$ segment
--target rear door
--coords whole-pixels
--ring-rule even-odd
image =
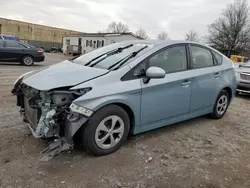
[[[222,62],[214,63],[217,62],[216,59],[211,50],[205,47],[198,45],[193,45],[193,44],[189,46],[191,56],[193,81],[192,82],[192,95],[191,100],[190,111],[202,110],[203,109],[213,106],[217,97],[219,91],[221,87],[220,78],[222,71],[220,64],[218,64]],[[219,58],[218,56],[217,59]]]

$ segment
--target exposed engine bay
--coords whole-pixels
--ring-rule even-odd
[[[88,88],[76,90],[72,90],[68,87],[66,88],[62,88],[54,89],[50,91],[40,91],[30,87],[26,85],[19,81],[19,83],[16,83],[12,93],[17,96],[17,106],[20,106],[20,112],[24,120],[28,125],[34,137],[37,138],[48,139],[53,140],[49,146],[42,153],[41,160],[45,161],[49,160],[62,151],[72,149],[74,145],[73,138],[75,134],[79,129],[89,118],[80,113],[76,110],[72,111],[71,105],[73,105],[72,101],[88,92],[92,88]]]

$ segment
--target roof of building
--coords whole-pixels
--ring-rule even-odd
[[[66,35],[63,37],[105,37],[112,36],[127,35],[131,35],[139,39],[144,39],[140,37],[131,32],[126,32],[124,33],[79,33]]]

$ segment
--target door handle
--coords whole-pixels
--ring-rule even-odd
[[[214,77],[216,78],[220,77],[221,73],[220,72],[216,72],[215,74],[214,72]]]
[[[137,90],[129,92],[129,94],[135,94],[140,93],[140,90]]]
[[[182,82],[182,86],[186,86],[186,87],[190,85],[191,83],[191,81],[189,80],[185,80]]]

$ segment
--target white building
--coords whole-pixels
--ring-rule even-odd
[[[94,49],[110,44],[127,40],[134,40],[143,39],[139,37],[130,32],[128,33],[89,33],[75,34],[67,35],[63,37],[63,48],[62,46],[63,53],[67,53],[68,46],[81,46],[81,53],[83,54],[93,50]]]

